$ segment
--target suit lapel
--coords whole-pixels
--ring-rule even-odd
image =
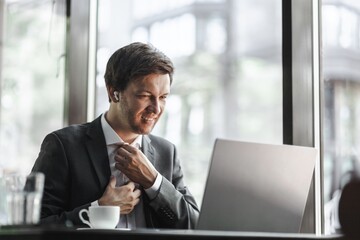
[[[144,154],[153,165],[155,166],[155,150],[153,146],[151,144],[151,140],[148,135],[144,135],[143,138],[142,146],[142,150]],[[154,222],[153,216],[152,209],[149,205],[149,200],[144,190],[142,188],[142,196],[144,203],[144,213],[147,226],[147,227],[152,228],[153,228],[157,225]]]
[[[104,135],[102,130],[101,123],[101,116],[91,122],[89,127],[87,133],[89,137],[87,142],[85,143],[89,154],[89,156],[94,168],[100,183],[100,187],[103,188],[108,185],[109,178],[111,174],[108,157],[107,149]]]
[[[144,154],[153,165],[155,166],[155,158],[154,154],[155,150],[151,144],[151,140],[148,135],[144,135],[143,138],[142,146],[142,150]]]

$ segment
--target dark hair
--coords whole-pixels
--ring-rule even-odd
[[[144,76],[155,73],[158,74],[169,74],[170,80],[170,85],[172,82],[174,69],[172,61],[167,56],[151,45],[138,42],[135,42],[121,48],[114,52],[108,61],[104,77],[107,86],[113,86],[116,90],[121,91],[125,90],[129,82]]]

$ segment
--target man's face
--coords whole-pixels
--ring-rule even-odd
[[[121,92],[119,98],[117,118],[118,123],[120,123],[119,127],[124,134],[147,134],[151,132],[164,110],[167,96],[170,92],[170,79],[168,74],[163,75],[157,74],[151,74],[131,82],[123,92]]]

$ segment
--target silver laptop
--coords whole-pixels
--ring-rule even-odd
[[[295,233],[299,232],[316,160],[317,150],[313,148],[288,145],[276,145],[216,139],[214,147],[209,172],[202,203],[197,229],[208,230],[248,231],[257,232],[274,232]]]

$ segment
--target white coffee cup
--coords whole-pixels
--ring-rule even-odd
[[[86,224],[92,228],[110,229],[114,229],[118,223],[119,222],[120,214],[120,207],[118,206],[91,206],[90,205],[89,210],[85,209],[80,210],[79,215],[79,217],[84,224]],[[83,217],[83,213],[85,213],[88,215],[89,221],[88,221]]]

